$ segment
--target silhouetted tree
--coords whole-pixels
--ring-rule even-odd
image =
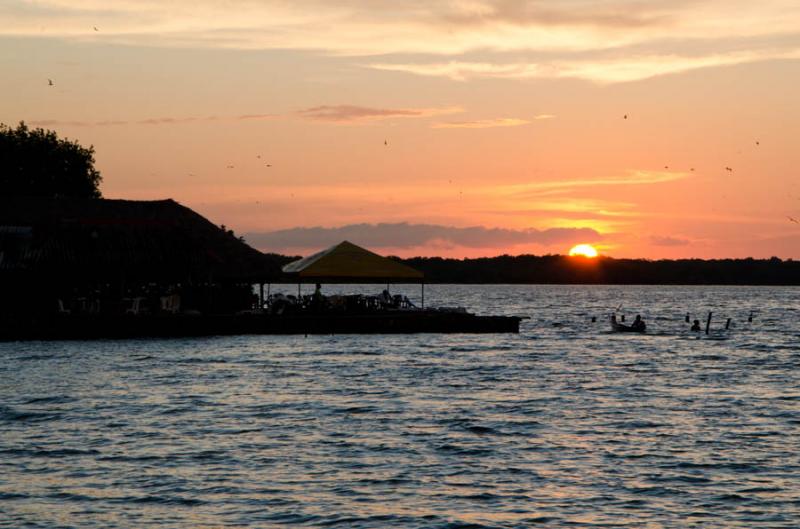
[[[427,283],[439,283],[534,284],[538,283],[555,284],[696,284],[800,285],[800,262],[776,258],[766,259],[724,259],[712,260],[690,259],[669,260],[617,259],[606,257],[588,259],[554,255],[537,256],[529,255],[510,256],[504,255],[490,258],[464,259],[448,259],[436,257],[418,257],[398,260],[423,272]]]
[[[0,123],[0,195],[12,196],[66,197],[100,198],[101,194],[98,186],[102,178],[94,166],[94,147],[85,148],[76,142],[65,139],[60,139],[55,132],[41,128],[31,129],[22,121],[15,129]]]

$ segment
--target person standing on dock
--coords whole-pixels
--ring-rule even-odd
[[[321,292],[321,283],[316,283],[315,289],[312,295],[311,300],[311,307],[316,310],[318,310],[322,308],[324,304],[324,298]]]

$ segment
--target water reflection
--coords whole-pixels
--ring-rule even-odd
[[[479,312],[530,315],[519,335],[236,337],[202,339],[0,344],[0,498],[7,526],[129,527],[310,526],[373,527],[530,527],[685,527],[704,524],[722,527],[792,527],[800,515],[797,443],[800,414],[798,329],[798,289],[619,287],[431,287],[426,289],[426,302],[471,307]],[[640,337],[609,334],[603,317],[622,302],[624,310],[643,314],[651,332]],[[735,321],[728,333],[718,328],[708,337],[688,333],[683,316],[707,311]],[[753,325],[745,321],[750,310],[758,310]]]

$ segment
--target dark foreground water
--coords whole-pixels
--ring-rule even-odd
[[[0,343],[0,527],[195,528],[242,527],[360,527],[481,528],[486,527],[797,528],[800,519],[800,288],[548,287],[433,287],[427,291],[427,301],[467,306],[481,313],[531,314],[519,335],[471,335],[235,337],[178,340]],[[590,315],[604,316],[621,302],[627,314],[643,313],[652,331],[646,336],[609,334],[606,322],[590,324]],[[715,310],[711,336],[690,334],[682,318],[687,309],[699,315]],[[727,317],[735,319],[731,331],[719,329]]]

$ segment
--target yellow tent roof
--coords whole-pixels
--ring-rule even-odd
[[[424,278],[423,273],[401,263],[374,253],[349,242],[345,241],[325,250],[283,266],[283,272],[297,276],[301,280],[320,282],[421,282]]]

